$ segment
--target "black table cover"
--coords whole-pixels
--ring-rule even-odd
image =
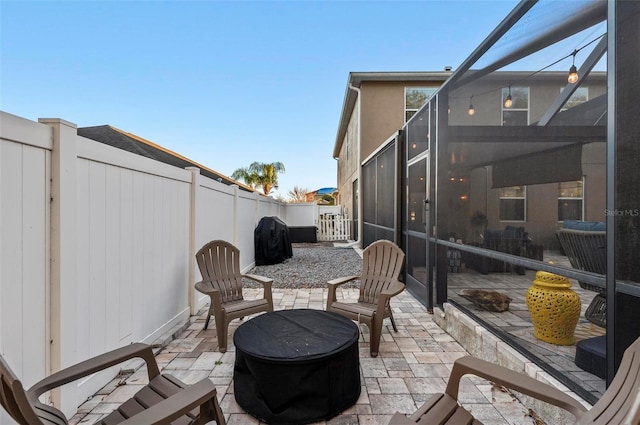
[[[360,383],[358,341],[358,327],[350,320],[335,313],[318,310],[300,309],[271,312],[258,316],[239,326],[233,337],[236,350],[234,374],[234,394],[239,405],[249,413],[264,422],[272,424],[303,424],[330,419],[355,403],[359,397],[361,388]]]

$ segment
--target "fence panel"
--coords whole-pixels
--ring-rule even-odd
[[[318,216],[318,206],[313,203],[292,203],[290,204],[286,204],[284,221],[289,227],[310,226],[315,226]]]
[[[0,111],[0,315],[0,352],[27,387],[48,374],[49,306],[48,292],[50,285],[49,263],[51,148],[52,133],[49,127],[8,114]],[[13,423],[8,415],[0,408],[0,423]]]
[[[75,252],[62,252],[60,259],[66,262],[73,260],[76,264],[75,282],[65,281],[65,290],[59,296],[74,299],[74,311],[59,311],[64,323],[73,322],[75,329],[63,328],[60,334],[68,336],[66,341],[75,341],[73,349],[62,347],[61,360],[62,365],[74,363],[135,341],[150,342],[189,316],[188,280],[189,268],[190,173],[76,135],[75,182]],[[63,406],[65,410],[90,396],[111,377],[108,372],[77,383],[63,395]]]
[[[196,223],[197,227],[195,234],[195,248],[197,252],[203,245],[213,240],[226,240],[233,243],[235,238],[234,231],[235,222],[234,213],[234,204],[235,192],[234,188],[218,182],[203,176],[198,176],[199,183],[197,198],[197,219]]]
[[[77,339],[90,342],[84,350],[83,357],[95,355],[117,346],[151,338],[159,329],[158,325],[170,322],[187,310],[188,302],[184,285],[188,278],[189,218],[190,174],[179,169],[182,179],[175,179],[170,168],[169,175],[162,176],[164,164],[158,163],[155,170],[133,170],[118,163],[105,163],[100,161],[104,149],[113,155],[112,148],[79,137],[84,152],[94,150],[91,159],[78,158],[77,178],[78,186],[77,198],[78,272],[78,300],[85,328],[78,333]],[[117,150],[122,156],[134,155]]]
[[[237,208],[235,212],[237,220],[238,232],[236,244],[241,253],[240,258],[240,268],[244,270],[253,265],[255,260],[254,233],[255,228],[261,218],[258,214],[258,199],[259,195],[238,190]]]

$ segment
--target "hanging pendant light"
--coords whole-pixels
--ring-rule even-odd
[[[513,104],[511,93],[511,86],[510,84],[508,88],[509,90],[508,94],[504,102],[504,107],[507,108],[511,108]]]
[[[577,53],[577,50],[574,50],[573,54],[572,52],[573,61],[569,71],[568,82],[572,84],[574,84],[578,81],[579,77],[576,66],[575,65],[575,57]]]
[[[472,100],[473,96],[471,96],[470,99],[470,103],[468,111],[468,115],[471,116],[473,116],[475,114],[475,110],[472,104]]]

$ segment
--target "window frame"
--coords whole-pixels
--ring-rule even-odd
[[[500,222],[516,222],[521,223],[527,221],[527,185],[521,186],[513,186],[506,188],[500,188],[498,193],[499,197],[499,204],[498,202],[499,209],[498,213]],[[501,215],[502,211],[502,200],[522,200],[523,204],[523,216],[522,220],[516,219],[503,219]],[[503,196],[501,191],[504,189],[515,188],[518,187],[522,187],[524,193],[522,197],[514,196]]]
[[[576,88],[574,92],[567,100],[563,106],[562,105],[561,111],[565,111],[581,104],[589,101],[589,87],[587,86],[581,86]],[[578,102],[574,100],[573,104],[568,103],[576,96],[578,92],[581,92],[586,90],[585,99],[583,102]],[[560,89],[561,93],[564,88],[563,88]],[[572,106],[568,107],[567,106],[568,104]]]
[[[439,87],[435,86],[404,86],[404,123],[408,122],[411,118],[416,113],[422,108],[437,91]],[[410,90],[424,91],[428,91],[431,93],[424,93],[428,95],[425,99],[424,103],[417,108],[416,109],[407,107],[407,97]],[[411,117],[406,116],[410,112],[412,112]]]
[[[526,121],[525,125],[530,125],[530,116],[531,94],[529,86],[508,86],[502,88],[501,105],[501,126],[517,125],[515,124],[505,124],[505,112],[526,112]],[[510,90],[513,98],[513,93],[517,90],[521,89],[526,90],[526,108],[519,108],[515,107],[515,101],[513,106],[508,108],[504,106],[504,101]]]
[[[573,201],[580,200],[580,218],[575,219],[573,218],[567,218],[566,220],[577,220],[584,221],[585,211],[584,197],[585,189],[585,180],[584,175],[581,180],[572,181],[571,183],[576,182],[581,182],[581,197],[561,197],[560,194],[561,187],[559,186],[563,183],[570,183],[568,182],[558,182],[558,192],[557,196],[558,204],[558,209],[557,213],[558,217],[558,223],[562,223],[564,220],[560,220],[560,209],[559,204],[561,200],[569,200]]]

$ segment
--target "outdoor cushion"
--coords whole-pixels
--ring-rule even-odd
[[[586,231],[606,231],[606,222],[597,222],[574,220],[563,220],[563,228],[566,229]]]

